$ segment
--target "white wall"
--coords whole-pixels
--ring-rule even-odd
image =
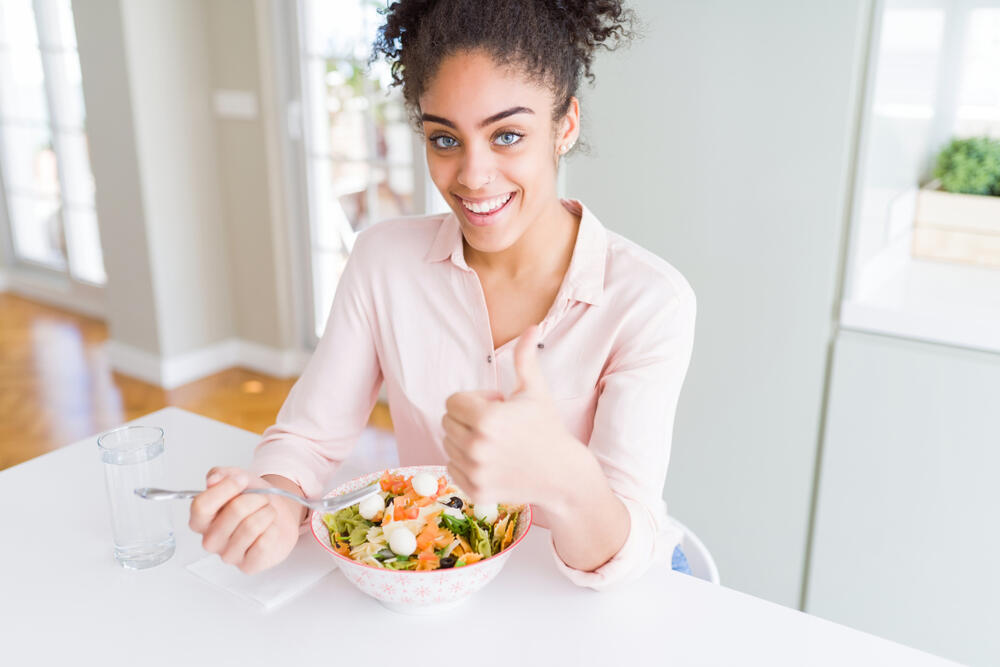
[[[211,53],[211,82],[214,91],[230,91],[256,102],[257,110],[251,117],[216,113],[215,120],[222,196],[226,214],[229,255],[232,273],[231,280],[234,325],[240,339],[275,348],[297,347],[287,291],[288,279],[278,275],[287,252],[287,243],[280,240],[287,233],[282,215],[280,191],[273,190],[271,180],[280,178],[280,156],[269,149],[266,122],[274,100],[267,98],[275,92],[265,79],[273,63],[260,61],[274,58],[261,42],[260,35],[268,35],[268,27],[261,31],[257,21],[266,21],[266,15],[258,17],[259,3],[246,0],[214,0],[206,5],[208,36]]]
[[[96,184],[95,199],[108,282],[106,287],[107,319],[110,336],[118,342],[142,353],[158,355],[161,348],[159,320],[160,314],[155,303],[145,204],[140,185],[140,163],[133,123],[134,112],[127,68],[124,31],[119,0],[76,0],[73,5],[87,113],[86,121],[91,165]]]
[[[206,33],[207,20],[204,3],[199,0],[138,0],[121,4],[141,184],[151,253],[154,293],[159,316],[160,354],[167,356],[189,352],[229,337],[234,334],[229,263],[213,111],[211,105],[210,58]]]
[[[669,3],[640,0],[632,3],[646,23],[646,38],[618,54],[599,54],[596,88],[585,93],[582,106],[584,134],[594,146],[591,158],[575,157],[568,167],[568,194],[582,197],[606,225],[656,252],[679,268],[691,282],[700,302],[693,360],[679,406],[666,493],[669,511],[697,532],[717,558],[724,584],[790,606],[799,605],[828,352],[836,301],[862,59],[870,14],[869,0],[782,1],[696,0]]]

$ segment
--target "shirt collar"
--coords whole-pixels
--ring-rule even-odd
[[[580,215],[580,224],[570,264],[562,288],[567,297],[599,306],[603,298],[607,246],[607,233],[601,222],[577,199],[562,199],[562,205],[575,214]],[[438,262],[448,259],[457,267],[467,271],[472,270],[465,261],[461,227],[454,213],[449,211],[442,219],[435,237],[425,257],[426,262]]]

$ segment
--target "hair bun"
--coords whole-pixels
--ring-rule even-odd
[[[571,43],[582,63],[583,72],[590,80],[594,79],[591,69],[594,53],[599,46],[610,51],[629,42],[636,34],[637,21],[634,11],[625,7],[623,0],[543,0],[543,4],[553,13],[555,18],[564,24]]]
[[[582,75],[593,81],[591,69],[595,50],[600,47],[611,51],[634,37],[637,20],[633,11],[624,7],[624,0],[397,0],[382,11],[386,18],[373,46],[372,60],[383,56],[390,64],[394,85],[401,85],[408,107],[414,113],[419,98],[432,79],[443,59],[456,52],[478,50],[486,51],[498,62],[522,67],[526,75],[549,84],[557,97],[554,115],[565,114],[571,96],[575,95]]]

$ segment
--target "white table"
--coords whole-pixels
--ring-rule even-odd
[[[141,572],[123,570],[113,561],[103,476],[94,437],[0,472],[0,663],[7,665],[277,665],[300,659],[328,665],[377,664],[395,654],[413,656],[406,664],[452,664],[620,665],[646,663],[669,665],[941,665],[954,663],[664,568],[653,570],[638,582],[600,593],[574,587],[557,572],[547,549],[548,531],[535,527],[495,581],[457,608],[436,616],[403,616],[392,613],[351,586],[336,569],[303,594],[271,612],[195,577],[184,566],[205,556],[199,537],[187,528],[187,502],[174,503],[177,553],[163,565]],[[171,488],[198,488],[212,465],[246,465],[259,436],[171,407],[134,421],[165,428]],[[394,453],[370,431],[351,465],[376,468]],[[67,493],[66,503],[51,497],[56,490]]]

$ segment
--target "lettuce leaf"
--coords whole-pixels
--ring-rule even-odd
[[[443,513],[440,516],[440,525],[457,535],[461,535],[467,539],[471,540],[470,534],[471,530],[470,523],[470,519],[467,517],[460,519],[454,517]]]

